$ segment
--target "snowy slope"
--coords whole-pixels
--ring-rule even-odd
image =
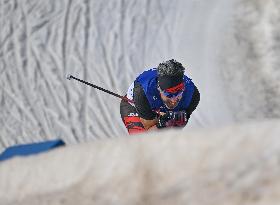
[[[181,204],[185,202],[193,204],[277,204],[279,200],[279,149],[280,85],[280,0],[213,0],[209,1],[195,0],[41,0],[0,0],[0,151],[11,145],[61,137],[69,146],[49,153],[24,159],[18,158],[0,164],[0,204],[91,204],[95,202],[101,204],[115,203],[128,204]],[[128,136],[119,116],[119,99],[76,82],[66,80],[66,75],[70,74],[123,95],[130,84],[140,72],[171,58],[175,58],[186,66],[186,74],[192,78],[201,92],[201,101],[189,124],[182,132],[152,133],[142,136]]]
[[[188,68],[186,72],[199,87],[201,94],[201,102],[194,114],[187,129],[193,127],[218,127],[222,125],[253,119],[275,118],[280,116],[279,73],[279,15],[279,1],[221,1],[176,0],[171,2],[166,0],[141,1],[137,0],[84,1],[62,0],[58,1],[32,0],[13,1],[0,1],[1,14],[0,51],[0,84],[1,88],[0,103],[0,150],[10,145],[54,138],[62,138],[68,143],[73,143],[126,135],[126,131],[119,116],[119,99],[76,82],[66,80],[65,75],[71,74],[123,95],[132,81],[144,69],[157,66],[161,62],[174,57]]]

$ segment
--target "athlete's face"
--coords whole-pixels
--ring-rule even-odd
[[[165,89],[167,90],[162,90],[158,84],[158,89],[162,100],[168,109],[174,109],[179,103],[182,98],[185,88],[184,83],[183,83],[178,84],[178,85],[171,88]]]
[[[160,95],[162,100],[166,106],[166,107],[170,109],[174,109],[178,104],[182,98],[182,94],[175,97],[170,98],[166,96],[161,92],[160,91]]]

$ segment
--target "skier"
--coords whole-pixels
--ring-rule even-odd
[[[124,124],[127,129],[129,134],[132,134],[144,132],[154,127],[160,128],[175,127],[184,127],[187,123],[192,113],[196,108],[200,100],[200,93],[190,78],[184,75],[185,68],[178,62],[173,59],[159,64],[157,68],[150,69],[145,71],[136,78],[129,88],[125,97],[129,99],[129,101],[123,99],[120,104],[120,113]]]

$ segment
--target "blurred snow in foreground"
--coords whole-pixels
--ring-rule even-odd
[[[40,204],[45,205],[64,204],[71,205],[80,204],[84,205],[97,204],[120,204],[124,205],[137,204],[159,204],[164,205],[195,204],[208,205],[216,204],[239,205],[259,204],[266,205],[278,204],[280,197],[279,161],[280,151],[279,132],[280,134],[279,120],[256,123],[250,123],[240,126],[231,126],[216,130],[192,131],[188,133],[178,132],[164,132],[159,135],[157,132],[142,136],[129,138],[107,139],[80,145],[70,145],[63,148],[59,148],[49,153],[26,158],[15,158],[0,165],[0,194],[1,204],[26,205],[35,205]]]

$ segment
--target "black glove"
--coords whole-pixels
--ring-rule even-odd
[[[162,128],[174,126],[175,127],[181,127],[186,125],[190,116],[184,111],[179,111],[175,112],[171,111],[169,111],[163,115],[160,116],[157,125],[156,123],[157,128]]]
[[[177,111],[179,112],[174,112],[173,115],[173,126],[178,127],[185,126],[187,123],[190,116],[190,115],[185,112],[187,111]]]
[[[168,112],[163,115],[160,115],[158,121],[157,125],[156,123],[157,128],[164,128],[172,125],[168,122],[172,119],[172,113]]]

